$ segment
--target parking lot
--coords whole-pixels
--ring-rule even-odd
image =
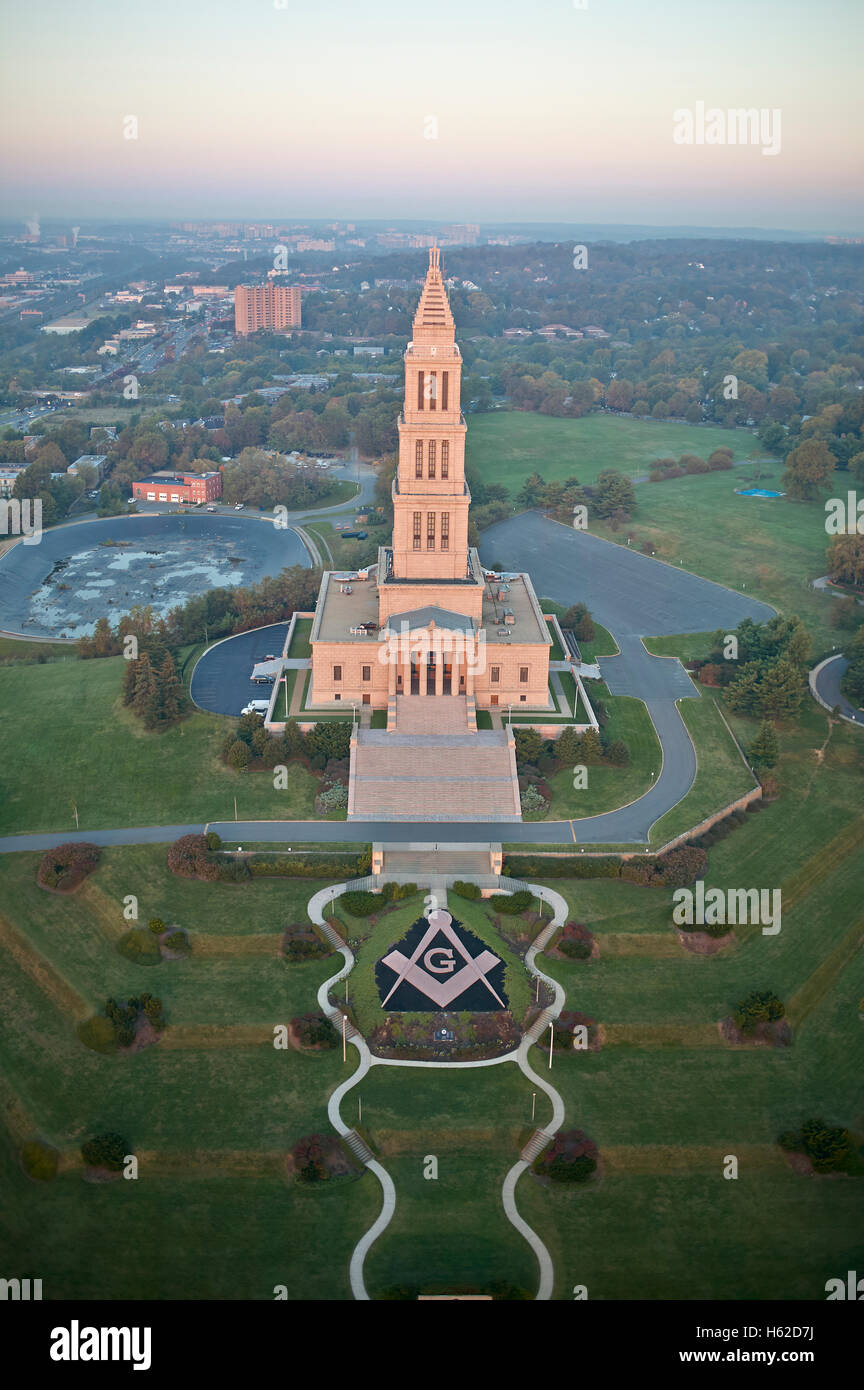
[[[281,656],[289,626],[286,622],[239,634],[215,644],[200,658],[194,669],[190,686],[191,699],[199,708],[224,715],[239,716],[243,707],[252,700],[268,699],[272,691],[272,685],[255,685],[250,678],[253,666],[270,655]]]

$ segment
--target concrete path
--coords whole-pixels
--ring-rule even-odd
[[[528,1059],[529,1049],[559,1014],[565,1001],[564,988],[535,965],[535,959],[568,916],[567,902],[558,892],[540,885],[528,885],[535,894],[553,907],[553,917],[526,953],[526,968],[552,988],[554,999],[526,1032],[517,1049],[494,1058],[459,1062],[411,1061],[374,1056],[361,1033],[349,1024],[345,1037],[358,1052],[359,1062],[354,1072],[334,1090],[328,1101],[328,1119],[338,1134],[348,1142],[357,1137],[341,1117],[341,1101],[366,1075],[372,1065],[435,1069],[482,1068],[515,1061],[531,1085],[543,1090],[552,1103],[553,1117],[549,1125],[536,1133],[545,1141],[534,1152],[541,1152],[563,1123],[565,1111],[562,1099],[551,1083],[535,1073]],[[317,995],[318,1006],[340,1034],[343,1030],[343,1013],[329,1002],[329,991],[349,974],[354,965],[354,954],[325,920],[325,914],[336,898],[350,888],[348,882],[319,890],[309,901],[306,912],[343,956],[343,967],[321,985]],[[369,1250],[391,1220],[396,1206],[395,1184],[386,1169],[374,1157],[362,1155],[366,1167],[374,1173],[382,1189],[382,1205],[379,1215],[354,1248],[349,1267],[349,1278],[353,1296],[358,1301],[370,1300],[364,1277],[364,1263]],[[554,1269],[545,1243],[519,1214],[515,1200],[515,1188],[521,1174],[531,1165],[523,1157],[507,1172],[502,1189],[502,1203],[507,1217],[532,1248],[538,1260],[539,1280],[537,1300],[550,1300],[554,1284]],[[517,885],[503,878],[501,886],[504,892],[517,890]],[[361,1146],[352,1144],[355,1152],[361,1153]]]

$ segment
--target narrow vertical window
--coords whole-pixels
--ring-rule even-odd
[[[434,411],[437,407],[437,373],[432,371],[429,375],[428,391],[429,409]]]
[[[421,539],[422,513],[416,510],[413,514],[413,550],[421,550]]]
[[[427,550],[435,550],[435,512],[431,511],[427,513],[427,535],[426,546]]]
[[[441,478],[446,480],[449,476],[449,441],[445,440],[441,444]]]
[[[436,475],[436,442],[433,440],[429,440],[427,453],[428,457],[428,477],[433,480]]]
[[[440,547],[443,552],[449,549],[449,513],[444,511],[441,515],[440,538]]]
[[[446,411],[448,409],[449,389],[449,374],[447,371],[443,371],[442,376],[442,410]]]
[[[421,412],[424,408],[424,394],[425,390],[424,379],[424,373],[422,370],[418,372],[417,381],[417,410]]]
[[[334,682],[341,681],[342,677],[342,665],[334,665],[333,670],[333,678]]]
[[[520,674],[519,678],[521,683],[527,683],[529,678],[529,668],[525,666],[520,668]]]
[[[415,478],[419,479],[423,477],[423,441],[417,440],[415,447]]]

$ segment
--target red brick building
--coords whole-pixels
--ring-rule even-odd
[[[267,280],[266,284],[251,286],[237,285],[235,289],[235,333],[244,336],[265,328],[278,331],[301,326],[301,291],[299,286],[285,286]]]
[[[133,497],[142,501],[171,502],[181,502],[197,504],[215,501],[222,497],[222,474],[218,470],[200,474],[188,472],[175,473],[164,470],[132,484]]]

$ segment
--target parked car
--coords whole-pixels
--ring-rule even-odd
[[[278,659],[274,654],[267,654],[264,658],[265,661],[274,661]]]
[[[235,504],[234,510],[240,510],[244,509],[244,505],[246,505],[241,502],[237,502],[239,503]]]
[[[368,535],[366,531],[361,530],[359,531],[342,531],[342,538],[347,539],[354,539],[363,540],[367,539]]]
[[[241,716],[255,713],[266,714],[270,701],[266,700],[257,699],[251,701],[241,709]]]

